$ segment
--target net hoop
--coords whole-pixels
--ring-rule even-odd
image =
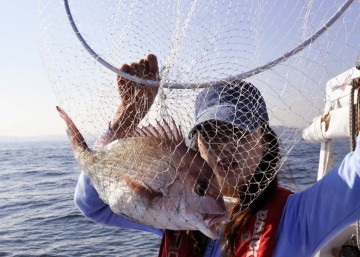
[[[215,84],[221,85],[226,84],[235,80],[241,80],[263,72],[287,60],[301,51],[311,44],[335,23],[338,19],[355,0],[347,0],[339,9],[324,25],[296,47],[264,65],[260,66],[248,71],[216,81],[205,82],[203,83],[162,83],[159,81],[155,81],[137,77],[124,72],[110,64],[94,51],[82,36],[76,25],[71,12],[68,0],[64,0],[64,4],[67,17],[73,31],[80,42],[90,55],[98,62],[108,69],[121,76],[137,83],[152,86],[159,87],[160,85],[165,88],[174,89],[204,88],[205,88]]]

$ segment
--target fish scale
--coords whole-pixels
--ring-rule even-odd
[[[162,140],[140,137],[136,138],[126,138],[121,140],[121,144],[109,145],[106,150],[102,151],[97,157],[88,159],[85,165],[90,167],[88,172],[92,171],[94,175],[90,176],[99,176],[101,172],[105,175],[114,172],[121,172],[140,182],[144,182],[149,185],[158,189],[162,185],[170,184],[175,178],[176,174],[169,172],[172,160],[172,156],[168,156],[168,152],[175,144],[170,144],[154,151],[151,145],[159,145]],[[165,173],[170,173],[165,176],[161,176]],[[146,158],[142,158],[142,156],[146,156]],[[151,146],[149,147],[142,147],[144,146]]]

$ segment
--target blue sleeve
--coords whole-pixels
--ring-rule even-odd
[[[279,227],[275,252],[275,256],[312,256],[347,226],[360,219],[360,139],[358,136],[357,141],[357,147],[355,151],[347,155],[339,166],[335,167],[324,177],[308,189],[290,196],[287,201]]]
[[[115,214],[106,203],[104,203],[91,183],[90,179],[82,172],[78,180],[77,187],[76,185],[74,200],[76,205],[85,216],[102,225],[140,230],[145,231],[151,232],[160,236],[162,236],[163,230],[155,228],[137,223],[123,216]]]

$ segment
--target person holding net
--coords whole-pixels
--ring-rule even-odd
[[[360,218],[360,198],[356,195],[360,190],[360,148],[348,154],[340,165],[336,167],[326,176],[308,189],[301,192],[293,193],[279,186],[276,175],[281,163],[279,139],[269,125],[269,119],[265,102],[261,94],[255,86],[244,81],[235,81],[226,85],[214,85],[204,90],[198,95],[195,105],[195,124],[188,135],[191,141],[190,147],[199,151],[202,157],[212,168],[221,187],[222,193],[232,199],[229,209],[231,220],[220,229],[218,240],[211,240],[197,231],[171,231],[158,229],[142,225],[116,214],[100,199],[89,178],[82,173],[79,178],[75,194],[75,203],[84,215],[98,223],[110,226],[143,230],[162,236],[162,241],[159,256],[208,256],[312,256],[323,246],[345,227]],[[157,88],[139,85],[119,76],[118,81],[120,96],[122,101],[111,124],[110,129],[116,138],[124,138],[129,131],[134,129],[149,110],[157,93]],[[158,66],[156,56],[149,54],[146,58],[130,65],[124,64],[120,69],[132,75],[154,80],[158,80]]]

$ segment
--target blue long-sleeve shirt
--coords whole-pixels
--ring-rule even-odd
[[[360,219],[360,147],[357,147],[355,152],[349,153],[344,159],[341,164],[333,168],[326,176],[309,188],[303,191],[290,195],[287,200],[278,229],[274,253],[273,257],[301,257],[312,256],[336,235],[340,232],[347,226]],[[146,231],[162,236],[163,232],[162,230],[139,224],[124,217],[113,213],[108,205],[103,202],[92,185],[89,178],[82,173],[79,178],[75,194],[75,203],[82,212],[86,216],[98,223],[110,226],[135,229]],[[221,251],[220,240],[209,240],[204,257],[221,257]],[[360,136],[357,140],[357,145],[360,146]]]

